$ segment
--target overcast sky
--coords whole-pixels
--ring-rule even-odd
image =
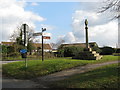
[[[89,35],[89,42],[97,42],[99,46],[111,46],[115,47],[117,43],[118,37],[118,22],[114,20],[115,21],[110,21],[111,15],[111,13],[107,12],[108,13],[99,14],[97,13],[99,9],[99,8],[102,4],[95,2],[26,2],[15,0],[1,0],[0,3],[0,25],[0,33],[2,34],[2,38],[0,38],[0,41],[9,41],[9,38],[10,36],[16,28],[18,26],[22,24],[22,23],[26,23],[31,27],[29,28],[33,28],[35,32],[41,32],[41,28],[43,27],[47,28],[47,30],[44,35],[51,36],[51,38],[52,39],[44,41],[47,43],[52,43],[57,42],[60,40],[65,40],[65,43],[79,43],[77,42],[84,43],[85,41],[85,37],[84,20],[87,19],[88,19],[88,23],[89,31],[88,29]],[[39,38],[41,37],[36,37]]]

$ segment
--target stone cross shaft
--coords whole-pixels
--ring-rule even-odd
[[[85,24],[86,36],[86,48],[89,48],[88,41],[88,25],[87,27],[88,23],[87,19],[85,19]]]

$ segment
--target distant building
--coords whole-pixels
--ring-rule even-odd
[[[44,52],[45,51],[47,52],[52,51],[52,46],[49,44],[43,44],[44,48]],[[33,44],[35,47],[37,51],[37,48],[42,49],[42,44],[40,43],[33,43]]]
[[[44,46],[44,51],[47,52],[52,51],[52,46],[49,44],[43,44]],[[42,44],[40,43],[33,43],[33,44],[35,48],[36,49],[32,51],[37,51],[37,48],[42,49]],[[1,42],[1,45],[11,46],[16,42]]]
[[[86,47],[86,43],[74,43],[72,44],[62,44],[59,46],[66,47],[73,46],[77,46],[85,48]],[[95,46],[98,46],[96,42],[90,42],[89,45],[91,48]]]
[[[15,42],[1,42],[1,45],[12,46],[14,43]]]

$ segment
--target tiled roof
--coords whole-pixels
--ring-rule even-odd
[[[47,49],[52,50],[52,46],[51,48],[50,44],[43,44],[44,45],[44,49]],[[42,44],[41,43],[33,43],[35,47],[42,47]]]
[[[86,47],[86,43],[74,43],[72,44],[63,44],[62,43],[63,47],[72,46],[80,46],[84,48]],[[90,42],[89,44],[90,46],[93,45],[97,45],[96,42]]]
[[[52,48],[50,44],[43,44],[44,45],[44,49],[52,50]],[[13,45],[14,42],[1,42],[2,45]],[[33,45],[37,48],[38,47],[42,47],[42,44],[41,43],[33,43]]]
[[[11,45],[15,42],[1,42],[1,44],[5,45],[9,45],[7,44]]]

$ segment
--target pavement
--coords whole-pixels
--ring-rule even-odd
[[[65,70],[51,74],[44,76],[29,80],[21,80],[17,79],[9,78],[3,76],[2,79],[2,88],[49,88],[47,85],[53,81],[56,81],[65,79],[73,75],[83,73],[95,68],[100,67],[106,65],[117,63],[120,63],[120,61],[111,61],[109,62],[108,62],[96,64],[89,65],[76,67],[71,69]],[[5,64],[8,62],[3,62],[3,64]],[[9,61],[8,63],[10,63]]]

